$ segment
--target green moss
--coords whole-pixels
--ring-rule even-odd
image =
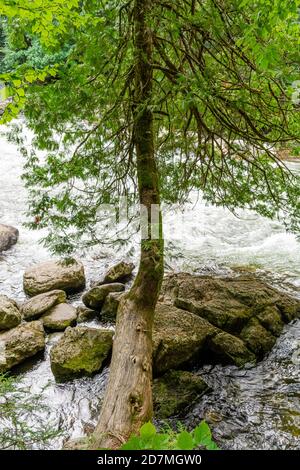
[[[82,375],[90,375],[95,372],[101,370],[104,362],[109,356],[112,346],[112,340],[113,332],[108,330],[98,330],[85,327],[79,327],[66,330],[65,336],[53,347],[50,355],[51,359],[51,366],[53,373],[58,380],[63,380]]]
[[[153,385],[154,409],[155,416],[161,419],[165,419],[178,414],[188,406],[198,397],[208,391],[208,386],[204,380],[199,376],[190,372],[184,371],[176,371],[174,370],[167,373],[160,378],[154,380]]]

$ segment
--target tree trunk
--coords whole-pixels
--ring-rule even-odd
[[[134,136],[137,162],[137,168],[140,202],[147,210],[147,226],[150,239],[141,241],[141,254],[139,270],[135,281],[129,293],[124,296],[119,306],[109,380],[98,424],[95,430],[93,448],[117,448],[128,439],[132,433],[137,433],[144,422],[151,420],[153,408],[152,403],[152,331],[154,312],[163,276],[163,244],[161,215],[159,215],[159,234],[157,239],[151,238],[151,208],[158,207],[160,203],[158,175],[154,151],[153,124],[153,115],[151,107],[153,73],[151,64],[152,60],[152,41],[150,29],[147,23],[153,0],[135,0],[135,101],[133,109],[135,124]]]

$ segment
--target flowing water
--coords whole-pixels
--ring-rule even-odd
[[[199,371],[212,387],[212,392],[201,399],[181,418],[188,426],[195,425],[204,417],[211,425],[220,447],[232,449],[295,449],[300,447],[300,379],[299,374],[300,354],[300,320],[288,325],[271,353],[258,366],[243,370],[234,367],[204,366]],[[225,274],[232,273],[231,267],[251,265],[256,267],[259,275],[270,283],[300,297],[300,244],[294,235],[286,233],[280,223],[268,220],[249,212],[241,211],[237,218],[227,210],[206,205],[201,200],[186,206],[183,215],[175,210],[168,212],[165,218],[167,241],[167,269],[176,271],[181,270],[199,273]],[[107,369],[91,378],[82,378],[63,384],[56,384],[52,375],[49,362],[49,350],[60,334],[49,335],[45,355],[28,361],[16,369],[19,383],[30,388],[31,393],[42,393],[45,402],[49,407],[46,419],[56,426],[65,428],[65,436],[54,440],[50,445],[59,449],[65,437],[77,437],[90,430],[96,421],[108,374]],[[38,243],[43,234],[39,232],[32,232],[21,226],[25,219],[27,195],[21,180],[22,159],[16,148],[1,135],[0,140],[0,222],[20,228],[20,239],[16,246],[0,256],[0,292],[20,301],[24,299],[22,280],[24,270],[30,265],[48,259],[51,255]],[[135,241],[117,254],[113,248],[96,248],[88,253],[76,253],[85,264],[88,281],[100,277],[107,267],[123,258],[137,259],[137,245]],[[80,301],[79,296],[71,299],[75,305]],[[295,171],[300,171],[299,165],[293,163]]]

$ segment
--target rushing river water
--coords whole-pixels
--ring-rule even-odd
[[[181,419],[189,426],[196,424],[204,417],[211,425],[220,447],[231,449],[300,449],[300,379],[299,374],[300,354],[300,319],[287,326],[271,353],[255,367],[245,370],[234,367],[206,366],[198,370],[212,387],[212,392],[198,401]],[[173,211],[165,217],[166,234],[181,234],[167,243],[167,269],[201,273],[226,274],[233,266],[256,265],[258,274],[272,284],[300,297],[300,244],[294,235],[288,234],[278,222],[267,220],[250,212],[239,212],[239,219],[225,209],[210,207],[200,201],[194,205],[187,206],[183,219]],[[108,373],[107,369],[91,378],[81,378],[65,384],[56,384],[52,375],[49,362],[49,350],[60,334],[49,335],[45,356],[27,362],[16,370],[20,384],[28,386],[32,393],[42,393],[45,402],[49,407],[49,413],[44,417],[56,426],[65,428],[65,437],[77,437],[90,430],[96,421]],[[21,226],[25,219],[26,203],[26,192],[21,182],[22,159],[14,145],[8,143],[3,135],[0,139],[0,221],[20,228],[20,238],[18,244],[0,257],[0,292],[20,301],[24,299],[22,284],[23,271],[30,265],[48,259],[51,255],[38,243],[42,236],[41,232],[32,232]],[[129,256],[134,260],[137,256],[137,247],[134,243],[116,254],[113,248],[96,248],[88,253],[77,253],[85,265],[88,282],[95,278],[99,278],[106,268],[118,260]],[[63,437],[52,441],[52,448],[60,448]],[[72,301],[77,304],[80,298],[74,297]],[[296,171],[300,171],[300,167],[293,163]]]

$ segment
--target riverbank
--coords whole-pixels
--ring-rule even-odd
[[[298,448],[300,407],[299,402],[299,364],[295,359],[300,340],[300,322],[285,327],[283,335],[267,358],[254,368],[242,371],[234,366],[220,367],[207,366],[199,371],[208,383],[214,386],[214,392],[204,397],[181,419],[190,425],[198,424],[202,415],[211,423],[219,443],[225,448],[290,448]],[[300,244],[292,234],[287,234],[281,225],[247,212],[240,212],[240,218],[236,218],[225,209],[208,207],[201,200],[187,209],[181,240],[168,239],[166,262],[168,270],[213,274],[229,274],[232,267],[249,265],[258,268],[258,275],[272,284],[293,292],[299,297],[300,277]],[[50,255],[38,242],[44,233],[27,231],[22,225],[26,208],[26,193],[21,180],[22,160],[15,147],[1,138],[0,211],[0,222],[20,228],[20,238],[17,245],[0,257],[0,291],[22,302],[25,298],[22,288],[23,273],[28,266],[48,259]],[[50,407],[50,419],[58,426],[64,426],[69,437],[77,437],[86,432],[96,421],[108,373],[108,369],[91,378],[80,378],[65,384],[56,384],[50,370],[49,350],[58,337],[55,332],[46,346],[46,360],[33,359],[17,369],[20,385],[28,385],[33,393],[42,391],[44,399]],[[87,253],[77,252],[78,256],[84,261],[88,283],[100,277],[108,267],[127,257],[136,261],[138,256],[137,246],[134,242],[118,251],[118,256],[113,248],[105,247],[94,249]],[[178,217],[171,212],[165,222],[169,234],[177,231]],[[52,448],[60,448],[61,438],[52,442]],[[75,295],[70,299],[75,306],[81,300]]]

